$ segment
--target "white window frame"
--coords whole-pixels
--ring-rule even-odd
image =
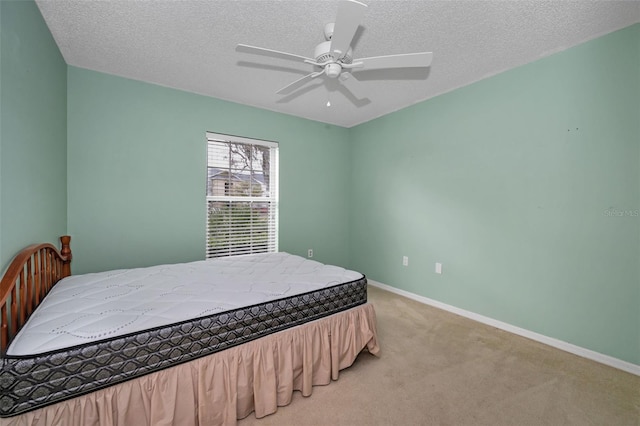
[[[279,222],[278,218],[279,202],[279,144],[275,142],[230,135],[206,132],[207,144],[207,171],[206,200],[205,204],[206,212],[206,223],[205,254],[206,258],[230,256],[263,252],[278,252],[278,246]],[[263,146],[270,148],[269,159],[269,192],[265,195],[257,196],[249,194],[240,196],[236,195],[209,195],[209,180],[210,154],[209,148],[211,143],[234,143]],[[210,227],[209,208],[210,202],[216,202],[231,203],[236,202],[249,203],[253,202],[269,204],[269,214],[267,222],[268,241],[266,250],[254,250],[253,244],[249,250],[234,251],[230,247],[227,254],[216,254],[210,246]],[[229,169],[231,172],[231,156],[229,162]]]

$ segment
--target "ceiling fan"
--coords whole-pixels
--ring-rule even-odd
[[[345,0],[340,3],[335,21],[326,25],[324,29],[325,42],[318,44],[315,49],[314,58],[243,44],[238,44],[236,50],[238,51],[297,61],[312,65],[318,69],[280,89],[275,93],[283,95],[289,94],[302,87],[312,80],[324,74],[329,78],[338,79],[346,89],[359,99],[363,98],[358,80],[351,74],[364,70],[372,70],[398,68],[424,68],[429,67],[432,61],[433,52],[423,52],[391,55],[353,59],[351,43],[368,6],[355,0]]]

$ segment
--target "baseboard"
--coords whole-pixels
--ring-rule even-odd
[[[635,375],[640,376],[640,365],[638,365],[628,362],[553,338],[540,334],[462,309],[400,289],[368,279],[368,284],[408,298],[473,320],[548,345],[553,347],[609,366]]]

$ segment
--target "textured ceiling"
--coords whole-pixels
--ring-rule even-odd
[[[311,0],[284,1],[160,0],[37,0],[38,5],[67,63],[71,65],[188,91],[346,127],[350,127],[506,70],[535,60],[640,21],[640,1],[478,1],[401,1],[361,0],[369,6],[354,41],[354,58],[432,50],[435,56],[429,70],[406,69],[363,71],[357,73],[367,99],[356,99],[334,81],[322,76],[294,93],[284,96],[274,92],[313,70],[312,65],[235,51],[238,42],[311,57],[315,46],[323,40],[323,25],[334,21],[339,1]]]

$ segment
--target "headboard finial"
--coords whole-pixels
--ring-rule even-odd
[[[61,245],[61,254],[63,258],[63,278],[71,275],[70,265],[72,258],[72,253],[70,245],[71,236],[65,235],[60,237]]]

